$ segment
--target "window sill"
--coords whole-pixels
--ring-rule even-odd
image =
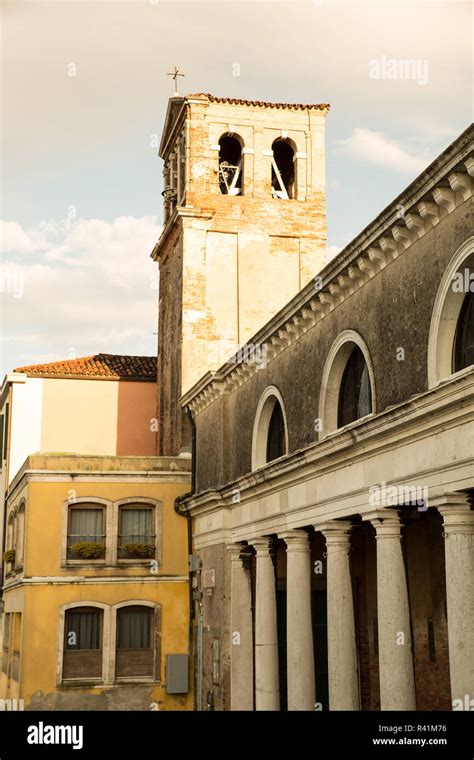
[[[58,688],[64,688],[64,689],[80,687],[86,688],[95,687],[102,687],[106,685],[102,679],[96,678],[91,678],[89,679],[84,678],[80,679],[69,679],[61,681],[58,685]]]
[[[335,428],[327,432],[321,436],[320,440],[323,440],[337,434],[340,434],[350,430],[358,426],[363,423],[368,421],[376,416],[377,412],[372,412],[342,426]]]
[[[79,569],[87,568],[116,569],[123,569],[126,567],[132,568],[137,567],[150,567],[150,563],[155,562],[160,562],[155,558],[148,559],[132,559],[128,560],[124,559],[120,559],[113,563],[106,563],[105,560],[68,560],[64,563],[61,564],[61,570],[70,570],[77,567]]]
[[[429,387],[429,391],[437,387],[462,378],[464,375],[468,375],[473,371],[474,365],[469,365],[469,366],[457,371],[450,374],[442,378],[436,380],[436,381],[433,385]]]

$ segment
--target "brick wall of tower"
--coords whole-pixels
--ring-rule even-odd
[[[217,370],[319,272],[325,263],[326,237],[324,146],[325,110],[242,105],[210,102],[205,98],[190,96],[185,121],[174,133],[181,134],[184,126],[186,137],[186,194],[183,206],[178,207],[173,228],[159,247],[161,282],[160,288],[159,365],[159,393],[160,445],[163,453],[178,453],[183,446],[178,399],[207,372]],[[238,134],[244,145],[244,171],[243,194],[239,196],[222,195],[219,188],[219,138],[230,130]],[[290,141],[295,150],[297,199],[285,200],[272,198],[270,150],[274,141],[283,137]]]

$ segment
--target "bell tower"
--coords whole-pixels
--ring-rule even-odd
[[[164,163],[164,228],[151,256],[160,266],[158,377],[159,454],[174,455],[190,446],[179,400],[205,373],[219,368],[324,267],[326,240],[325,162],[325,119],[330,106],[326,104],[287,104],[214,97],[207,94],[170,97],[159,153]]]

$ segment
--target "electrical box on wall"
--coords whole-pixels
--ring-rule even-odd
[[[166,685],[165,689],[167,694],[184,694],[189,692],[189,656],[186,654],[168,654],[165,661],[166,671]]]

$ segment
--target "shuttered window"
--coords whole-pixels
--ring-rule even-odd
[[[154,677],[154,614],[152,609],[144,606],[130,606],[117,610],[117,629],[116,678]]]
[[[103,610],[85,607],[67,610],[65,617],[63,672],[63,679],[96,679],[102,677],[102,646],[103,624]]]

